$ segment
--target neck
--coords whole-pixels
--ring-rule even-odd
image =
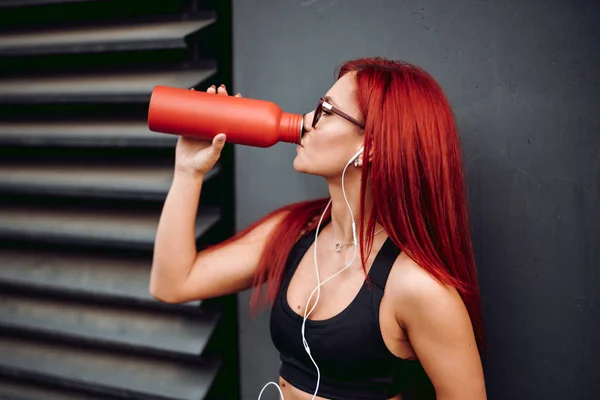
[[[331,207],[331,224],[333,231],[334,240],[344,243],[348,243],[353,241],[352,218],[343,194],[342,187],[341,176],[334,180],[328,180],[329,191],[332,202]],[[348,203],[352,209],[356,226],[357,241],[361,236],[360,227],[360,177],[361,171],[350,166],[345,175],[344,186]],[[367,188],[367,192],[365,200],[365,217],[368,221],[372,207],[372,191]],[[376,225],[376,231],[380,229],[380,225]]]

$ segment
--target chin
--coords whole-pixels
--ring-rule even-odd
[[[301,173],[314,175],[314,171],[311,171],[311,170],[302,159],[297,156],[294,160],[293,165],[294,169],[298,172]]]
[[[306,172],[305,169],[306,169],[304,163],[301,161],[297,155],[293,162],[293,166],[296,171],[301,173],[305,173]]]
[[[300,173],[317,176],[326,177],[326,174],[322,173],[325,171],[320,170],[313,165],[307,164],[305,160],[301,156],[297,155],[293,162],[293,166],[295,170]]]

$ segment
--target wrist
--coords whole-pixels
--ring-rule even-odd
[[[201,184],[204,179],[205,173],[197,171],[192,169],[180,167],[176,167],[174,173],[174,180],[178,180],[196,182]]]

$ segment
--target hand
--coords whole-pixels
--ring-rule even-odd
[[[211,140],[207,140],[180,136],[177,143],[176,148],[175,171],[200,177],[207,173],[215,164],[218,160],[226,140],[226,134],[220,133]],[[213,85],[207,89],[207,93],[211,93],[221,95],[228,95],[226,88],[223,84],[217,89]],[[235,97],[242,97],[239,93]]]

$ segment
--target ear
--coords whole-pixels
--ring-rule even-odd
[[[372,163],[373,159],[373,148],[371,144],[369,151],[368,158],[368,162],[371,163]]]
[[[360,146],[362,147],[350,158],[349,163],[354,163],[354,165],[358,167],[363,165],[362,164],[363,157],[364,151],[364,146]]]
[[[373,145],[372,140],[369,147],[369,152],[367,160],[368,160],[368,163],[372,163],[373,159],[373,153],[374,155],[373,149]],[[362,167],[364,163],[364,151],[358,158],[359,166]]]

